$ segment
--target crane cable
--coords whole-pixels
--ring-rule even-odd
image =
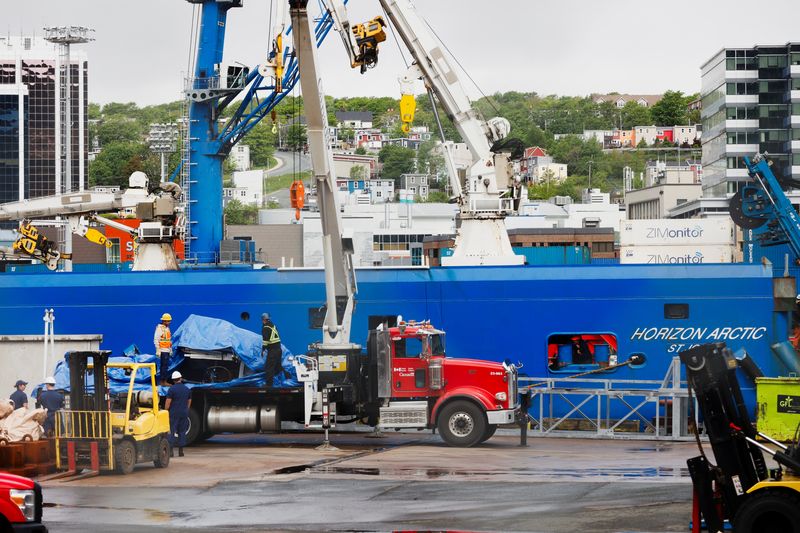
[[[500,114],[500,110],[493,102],[483,91],[481,88],[449,48],[445,42],[441,39],[437,33],[426,19],[421,18],[439,42],[441,44],[463,72],[476,88],[479,92],[498,115]]]

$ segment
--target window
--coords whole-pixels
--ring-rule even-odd
[[[786,67],[788,63],[786,55],[771,55],[767,56],[760,56],[758,62],[759,68],[779,68]]]
[[[409,179],[410,179],[410,183],[413,184],[415,183],[415,178],[414,176],[410,176]]]
[[[421,339],[413,337],[397,340],[393,343],[394,351],[394,357],[403,358],[415,358],[423,354],[423,343]]]
[[[416,187],[411,187],[410,190],[411,193],[414,194],[416,193]]]
[[[608,333],[577,333],[573,334],[552,334],[548,339],[547,351],[548,355],[548,368],[550,372],[567,373],[581,372],[597,368],[617,365],[617,340],[615,335]]]
[[[376,198],[381,198],[382,196],[382,192],[379,190],[377,190],[376,193]]]
[[[106,249],[106,255],[107,263],[120,263],[120,242],[119,238],[110,238],[107,240],[111,243],[111,247]]]
[[[681,303],[673,303],[671,304],[664,304],[664,319],[689,319],[689,304]]]

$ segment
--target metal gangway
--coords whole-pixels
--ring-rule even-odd
[[[686,382],[681,380],[681,363],[675,355],[663,380],[644,380],[610,379],[587,377],[555,377],[537,378],[519,376],[519,387],[531,390],[531,399],[529,413],[531,417],[530,436],[545,436],[618,439],[667,440],[683,441],[695,438],[689,427],[689,416],[690,394]],[[697,410],[695,404],[691,411],[696,417]],[[638,430],[631,430],[631,425],[638,426]],[[651,417],[644,413],[656,413]],[[564,413],[565,404],[569,411]]]

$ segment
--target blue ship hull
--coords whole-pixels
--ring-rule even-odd
[[[770,344],[788,339],[788,316],[774,312],[772,269],[758,265],[586,265],[551,267],[482,267],[361,270],[357,272],[359,289],[353,323],[353,342],[365,343],[370,315],[401,315],[407,319],[428,319],[447,332],[448,355],[523,362],[522,375],[566,377],[577,370],[553,371],[548,367],[547,342],[552,335],[585,333],[614,334],[618,343],[618,360],[625,361],[634,353],[645,354],[646,364],[604,372],[597,377],[618,379],[661,380],[678,351],[703,342],[724,341],[733,349],[745,348],[768,377],[787,373],[770,349]],[[56,334],[103,333],[103,347],[118,353],[133,342],[146,352],[151,350],[153,330],[162,312],[171,313],[177,326],[191,313],[224,319],[242,328],[260,331],[260,314],[266,310],[272,314],[286,346],[294,353],[303,353],[309,343],[320,340],[321,332],[309,328],[309,310],[325,302],[322,271],[298,270],[188,270],[176,272],[0,274],[0,334],[41,334],[43,309],[54,308]],[[665,318],[665,304],[688,303],[688,318]],[[754,404],[752,385],[742,379],[748,403]]]

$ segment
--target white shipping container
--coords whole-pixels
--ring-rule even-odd
[[[689,245],[687,246],[730,244],[734,244],[734,225],[729,217],[703,219],[664,219],[642,220],[623,220],[620,225],[620,246],[634,246]]]
[[[625,246],[620,249],[620,264],[695,264],[718,263],[731,263],[735,248],[730,245],[702,245],[698,246]]]

